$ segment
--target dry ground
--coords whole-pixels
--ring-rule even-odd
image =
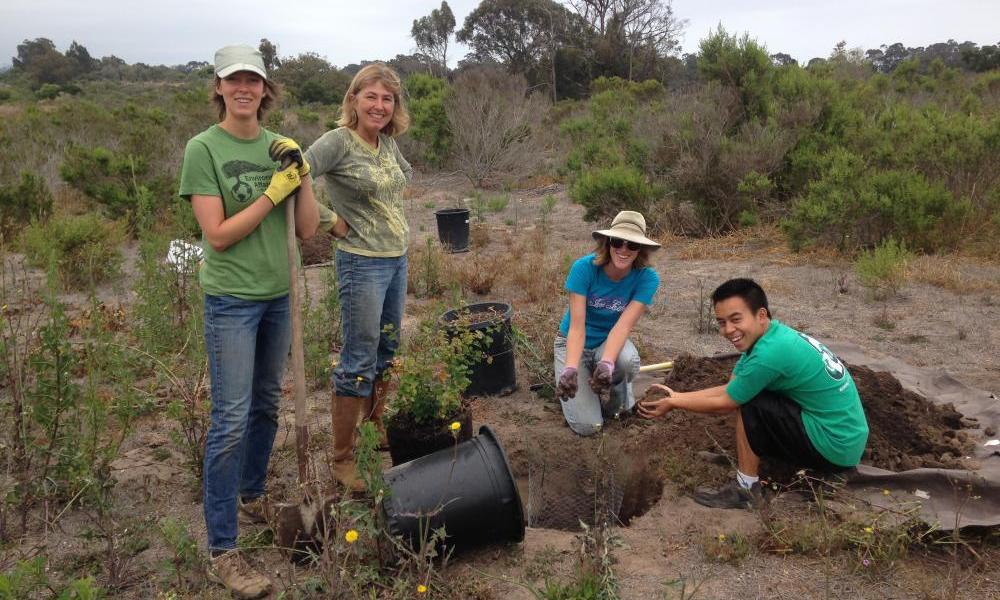
[[[712,332],[706,297],[717,284],[732,276],[752,276],[764,285],[776,317],[823,340],[850,340],[874,355],[891,355],[914,365],[938,368],[974,387],[1000,392],[1000,265],[956,257],[920,259],[900,295],[887,303],[874,302],[857,282],[847,260],[824,254],[793,254],[784,248],[776,231],[764,230],[752,234],[699,241],[666,237],[653,262],[663,281],[655,306],[641,319],[635,338],[645,364],[669,360],[685,352],[700,356],[729,351],[728,343]],[[672,463],[671,440],[648,434],[664,424],[628,423],[607,428],[613,447],[626,449],[633,460],[657,460],[663,477],[660,498],[648,511],[617,532],[616,567],[622,598],[924,598],[947,597],[1000,598],[1000,558],[995,546],[979,549],[981,561],[951,560],[946,554],[914,555],[885,573],[859,573],[850,557],[819,558],[754,552],[735,566],[707,559],[702,546],[720,534],[761,535],[761,521],[753,512],[709,510],[696,505],[683,493],[690,484],[725,477],[725,467]],[[561,186],[514,192],[501,213],[486,213],[485,224],[474,231],[472,252],[439,256],[446,276],[469,283],[492,279],[487,299],[510,302],[516,310],[515,324],[541,342],[536,358],[519,354],[519,390],[508,397],[479,399],[472,403],[476,425],[490,424],[504,443],[521,483],[546,449],[577,442],[552,401],[539,398],[527,388],[548,374],[551,339],[566,303],[561,288],[569,262],[590,250],[593,224],[582,222],[583,209],[567,200]],[[197,487],[168,438],[169,421],[146,422],[126,445],[124,459],[118,463],[118,502],[139,526],[149,527],[164,515],[179,518],[203,545],[204,527]],[[540,586],[546,578],[570,576],[576,563],[577,536],[572,532],[529,527],[524,543],[507,548],[486,548],[461,557],[450,566],[452,577],[476,581],[482,597],[532,598],[525,587],[505,580]],[[433,210],[461,205],[471,189],[458,177],[419,177],[406,200],[413,238],[410,269],[417,273],[427,264],[426,238],[436,238]],[[80,535],[88,528],[87,515],[70,510],[52,532],[29,539],[20,550],[49,554],[53,570],[100,572],[98,549]],[[271,488],[277,496],[294,494],[296,469],[291,404],[287,402],[272,464]],[[150,534],[151,546],[132,561],[136,584],[119,597],[148,598],[163,588],[161,563],[167,556],[162,542]],[[328,390],[309,393],[311,425],[317,456],[329,440]],[[279,582],[288,582],[292,568],[271,548],[253,552]],[[436,309],[436,300],[409,296],[403,335],[420,315]],[[558,200],[544,228],[540,208],[547,193]],[[324,266],[306,269],[307,283],[318,291]],[[209,585],[192,597],[225,598],[223,591]],[[108,302],[127,298],[110,289],[103,295]]]

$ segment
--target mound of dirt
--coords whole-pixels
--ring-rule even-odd
[[[332,234],[327,231],[320,230],[311,238],[300,242],[300,252],[303,265],[311,265],[324,263],[330,261],[333,256],[333,246],[334,238]]]
[[[969,468],[963,457],[971,450],[972,442],[962,428],[961,414],[950,404],[936,405],[920,395],[905,389],[890,373],[873,371],[863,366],[848,365],[859,391],[871,432],[862,462],[884,469],[899,471],[922,467],[937,468]],[[665,377],[664,383],[676,391],[690,391],[723,384],[728,381],[735,359],[720,360],[683,355],[674,361],[674,367]],[[728,452],[735,456],[731,419],[719,421],[717,416],[715,423],[710,419],[672,419],[676,422],[674,443],[684,447],[703,448],[707,432]]]

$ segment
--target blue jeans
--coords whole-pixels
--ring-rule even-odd
[[[631,340],[627,340],[616,359],[612,376],[612,385],[609,396],[609,400],[606,404],[590,389],[589,380],[593,371],[604,352],[606,341],[594,349],[584,349],[578,367],[578,390],[575,397],[561,402],[563,412],[567,423],[574,432],[583,436],[593,435],[601,429],[605,418],[617,417],[621,413],[632,409],[635,404],[632,382],[639,373],[640,359],[638,352]],[[554,343],[554,365],[557,384],[566,360],[566,337],[557,334]]]
[[[338,249],[336,253],[343,345],[338,364],[333,373],[333,382],[337,395],[367,398],[371,394],[372,384],[387,369],[394,357],[400,342],[401,326],[406,295],[408,259],[406,255],[388,258],[363,256]]]
[[[210,551],[235,548],[238,529],[237,496],[249,499],[264,495],[268,463],[278,424],[278,407],[281,397],[281,382],[290,346],[291,330],[288,295],[268,301],[249,301],[230,296],[205,295],[205,336],[211,382],[211,421],[206,440],[204,467],[204,510]]]

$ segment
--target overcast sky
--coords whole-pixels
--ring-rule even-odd
[[[74,39],[85,46],[94,58],[114,54],[129,63],[180,65],[191,60],[211,61],[215,48],[239,41],[255,45],[263,36],[278,44],[280,57],[313,51],[339,66],[414,52],[415,48],[409,34],[412,21],[440,5],[440,0],[336,2],[328,0],[287,0],[283,2],[244,0],[240,3],[186,0],[163,1],[109,0],[0,0],[0,65],[8,65],[22,40],[47,36],[63,52]],[[731,33],[748,32],[772,52],[786,52],[803,63],[816,56],[827,56],[835,44],[844,39],[850,47],[873,48],[898,41],[912,48],[950,39],[987,44],[1000,43],[1000,0],[782,0],[673,0],[674,14],[689,21],[682,43],[684,52],[696,52],[699,41],[720,23]],[[479,0],[450,0],[459,27]],[[448,61],[454,64],[467,50],[457,46]]]

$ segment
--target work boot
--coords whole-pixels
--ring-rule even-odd
[[[755,482],[750,489],[743,488],[736,480],[731,480],[719,489],[700,488],[692,494],[692,499],[697,503],[706,507],[727,509],[742,508],[748,509],[763,507],[764,499],[760,482]]]
[[[372,422],[378,432],[379,436],[378,449],[381,451],[387,451],[389,446],[386,429],[383,420],[383,416],[385,409],[386,398],[388,391],[389,383],[388,379],[380,378],[373,383],[372,392],[367,401],[365,409],[366,418]]]
[[[271,519],[273,515],[269,500],[263,495],[255,498],[245,499],[241,497],[238,498],[238,510],[239,520],[241,524],[248,524],[257,525],[270,523]]]
[[[350,492],[359,492],[365,490],[364,485],[359,477],[353,454],[356,436],[356,430],[360,416],[367,399],[358,397],[333,395],[331,403],[332,426],[333,440],[333,473],[336,479]]]
[[[211,559],[207,572],[208,578],[212,581],[223,585],[239,599],[254,599],[262,597],[272,592],[272,584],[270,580],[246,562],[239,550],[233,549]]]

